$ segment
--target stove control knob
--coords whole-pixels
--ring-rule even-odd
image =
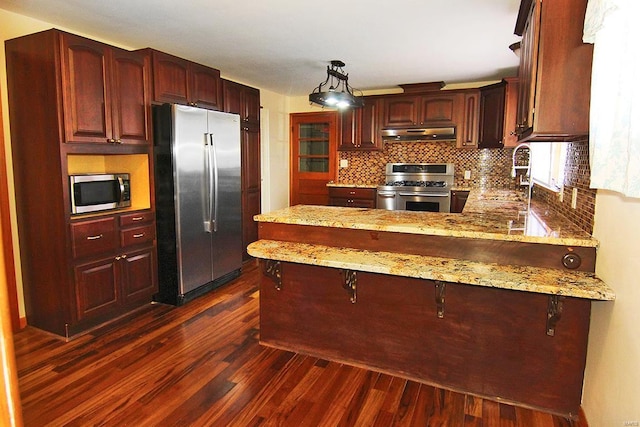
[[[563,266],[569,269],[577,269],[581,264],[581,260],[580,256],[574,253],[570,252],[563,256],[562,261]]]

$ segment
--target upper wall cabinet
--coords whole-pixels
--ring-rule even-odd
[[[457,130],[457,148],[478,148],[479,117],[480,113],[479,107],[480,101],[480,91],[477,89],[469,89],[464,91],[461,95],[463,100],[462,107],[462,111],[459,116]]]
[[[516,117],[518,89],[518,77],[508,77],[498,83],[480,88],[480,110],[479,129],[478,148],[491,148],[514,147],[518,144],[516,132]]]
[[[260,94],[259,90],[239,83],[223,79],[223,84],[224,112],[239,114],[241,119],[243,130],[259,130],[260,124]]]
[[[75,35],[59,32],[62,55],[61,67],[63,80],[62,88],[64,111],[64,127],[67,142],[78,143],[145,144],[149,143],[150,137],[149,133],[150,125],[148,90],[149,78],[149,58],[142,53],[126,51]]]
[[[504,146],[503,136],[506,86],[505,81],[480,89],[480,100],[479,139],[478,148],[499,148]]]
[[[152,49],[144,49],[150,52],[152,58],[153,72],[153,101],[159,103],[176,103],[190,105],[215,110],[222,110],[222,83],[219,70],[212,68]]]
[[[522,0],[516,25],[515,33],[522,36],[519,75],[520,82],[517,119],[519,141],[569,141],[586,139],[589,127],[589,112],[591,68],[593,50],[592,45],[582,43],[582,34],[586,5],[586,0],[545,1],[539,0]]]
[[[364,104],[363,108],[349,109],[340,112],[339,116],[340,138],[338,151],[375,151],[383,149],[379,125],[383,102],[383,98],[374,96],[364,97]]]
[[[400,127],[427,126],[447,126],[456,125],[457,117],[462,100],[460,94],[456,92],[447,93],[445,92],[437,92],[421,95],[406,95],[398,96],[392,95],[384,98],[382,126],[387,128]]]

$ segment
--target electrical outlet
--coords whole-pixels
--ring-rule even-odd
[[[465,170],[464,175],[464,179],[467,180],[471,179],[471,171],[469,170]]]
[[[571,208],[576,209],[577,207],[577,203],[578,189],[574,187],[572,190]]]
[[[564,187],[561,187],[559,192],[558,195],[558,199],[560,203],[562,203],[564,198]]]
[[[340,159],[339,163],[339,167],[342,168],[347,168],[349,163],[348,160],[349,159]]]

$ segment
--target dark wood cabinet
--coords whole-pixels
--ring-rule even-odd
[[[469,195],[469,191],[457,190],[451,190],[451,200],[450,213],[461,213],[463,210]]]
[[[149,58],[142,52],[130,52],[54,29],[6,41],[8,93],[18,232],[20,242],[22,279],[28,325],[68,337],[115,318],[141,305],[151,302],[155,287],[155,266],[142,275],[141,263],[129,270],[120,261],[134,251],[147,251],[147,265],[155,263],[155,235],[149,235],[152,222],[131,227],[143,227],[135,233],[125,234],[128,228],[119,223],[123,210],[77,216],[71,214],[69,175],[81,173],[121,172],[130,173],[132,180],[132,214],[155,218],[155,201],[151,194],[153,186],[153,165],[150,158]],[[127,300],[122,286],[128,276],[135,296]]]
[[[150,211],[123,213],[73,221],[70,226],[72,231],[77,322],[85,322],[122,312],[133,304],[150,301],[151,296],[157,292],[157,265],[155,247],[155,223]],[[139,223],[136,218],[141,218]]]
[[[243,253],[244,260],[250,258],[246,251],[247,245],[257,240],[258,230],[258,225],[252,218],[261,212],[261,180],[260,157],[260,93],[257,89],[231,81],[223,79],[222,84],[224,99],[224,112],[239,114],[241,119],[241,161],[242,165],[241,182]]]
[[[419,119],[418,121],[421,96],[409,95],[407,96],[389,96],[385,98],[384,102],[383,121],[382,125],[389,128],[398,127],[404,127],[419,126]]]
[[[421,125],[434,126],[453,126],[457,124],[457,115],[460,103],[460,98],[459,94],[453,93],[435,93],[427,95],[421,97],[420,117],[419,121]]]
[[[150,144],[150,116],[148,95],[149,71],[149,59],[143,53],[129,52],[81,37],[59,31],[58,35],[62,48],[61,68],[63,81],[64,128],[67,142],[76,143],[101,143],[124,144],[137,143]]]
[[[593,46],[582,42],[583,21],[587,3],[583,0],[569,0],[562,2],[542,2],[542,0],[522,0],[514,33],[522,36],[519,72],[519,94],[517,120],[519,141],[561,141],[584,140],[588,136],[591,69]]]
[[[457,125],[460,107],[462,99],[458,91],[445,91],[441,92],[436,92],[420,95],[391,95],[384,98],[384,108],[382,126],[391,128],[396,127],[431,126],[450,126]]]
[[[383,149],[383,146],[380,133],[380,118],[382,109],[383,99],[379,97],[365,97],[363,108],[349,109],[341,111],[339,116],[340,136],[338,151],[378,151]]]
[[[502,82],[492,85],[480,88],[480,108],[478,148],[500,148],[504,146],[504,126],[505,108],[506,82]]]
[[[371,188],[337,187],[331,186],[328,188],[329,196],[329,205],[334,206],[370,208],[376,208],[376,189]]]
[[[479,105],[480,91],[477,89],[463,91],[463,106],[457,131],[457,146],[460,148],[477,148],[478,144],[479,120]]]
[[[222,83],[219,70],[189,61],[166,53],[151,49],[144,49],[151,54],[153,69],[153,101],[157,103],[174,103],[190,105],[213,110],[222,110]]]
[[[239,114],[241,119],[242,127],[252,130],[259,130],[260,126],[260,94],[259,90],[239,83],[223,79],[223,85],[224,111],[232,113]]]

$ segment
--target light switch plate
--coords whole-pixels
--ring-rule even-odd
[[[571,206],[574,209],[578,208],[577,207],[577,203],[578,189],[574,187],[572,190],[572,193]]]
[[[347,168],[348,166],[348,159],[340,159],[339,166],[341,168]]]
[[[464,175],[464,179],[466,180],[471,179],[471,171],[469,170],[465,170]]]

